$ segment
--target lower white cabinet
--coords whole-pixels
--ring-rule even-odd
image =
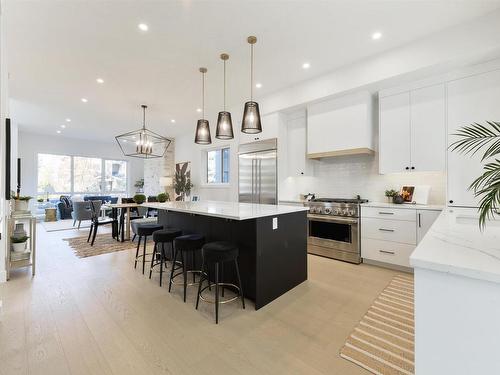
[[[424,209],[389,207],[382,205],[380,207],[372,206],[362,206],[361,213],[361,255],[364,260],[370,260],[398,266],[410,267],[409,258],[415,248],[421,240],[441,211]]]

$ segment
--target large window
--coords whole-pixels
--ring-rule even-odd
[[[229,148],[222,148],[219,149],[207,151],[207,183],[212,184],[229,183],[229,165],[230,155]]]
[[[47,194],[56,196],[62,194],[96,194],[125,193],[127,190],[127,161],[113,160],[64,155],[38,154],[38,184],[37,188],[38,194],[42,195]]]

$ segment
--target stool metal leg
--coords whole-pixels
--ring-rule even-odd
[[[245,309],[245,304],[243,291],[242,284],[240,276],[239,268],[237,260],[235,259],[234,261],[237,275],[239,286],[240,290],[239,290],[241,298],[243,309]]]
[[[160,288],[162,285],[162,278],[163,268],[163,264],[166,260],[164,244],[162,241],[161,251],[160,260]]]
[[[154,265],[154,261],[157,254],[157,243],[155,242],[151,261],[150,266],[149,279],[151,279],[152,275],[152,273]]]
[[[202,288],[202,284],[204,280],[204,276],[205,266],[204,260],[202,259],[201,273],[199,283],[197,296],[196,305],[196,311],[198,308],[199,302],[201,290]]]
[[[137,265],[137,263],[139,252],[141,241],[142,236],[139,236],[139,237],[137,245],[135,260],[134,269],[136,269]]]
[[[221,282],[224,283],[224,262],[222,262],[220,263],[221,269]],[[221,285],[221,296],[224,297],[224,285]]]
[[[176,247],[172,247],[173,253],[173,257],[172,266],[169,283],[169,292],[171,292],[171,287],[172,287],[174,271],[177,258],[177,252],[175,248]]]
[[[187,286],[187,268],[186,270],[187,262],[186,257],[187,257],[184,251],[181,251],[181,257],[183,265],[183,272],[184,290],[184,302],[186,302]]]
[[[145,262],[146,252],[147,236],[144,236],[143,252],[142,267],[142,273],[144,276],[145,270]]]
[[[219,263],[216,263],[215,266],[215,310],[216,320],[216,324],[218,324],[218,320],[219,302]]]

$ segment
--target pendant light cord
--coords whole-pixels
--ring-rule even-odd
[[[251,93],[250,100],[253,101],[253,69],[254,51],[254,46],[255,45],[251,44],[251,72],[250,76],[251,80]]]
[[[226,111],[226,60],[224,60],[224,77],[223,84],[224,88],[223,89],[224,95],[223,106],[223,110]]]
[[[205,74],[206,73],[202,72],[202,119],[205,119],[204,113],[205,115],[204,108],[204,101],[205,83]]]

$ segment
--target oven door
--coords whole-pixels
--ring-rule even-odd
[[[309,221],[308,230],[308,243],[313,248],[317,247],[326,248],[352,253],[359,254],[359,235],[358,226],[359,222],[357,218],[338,217],[308,214]]]

